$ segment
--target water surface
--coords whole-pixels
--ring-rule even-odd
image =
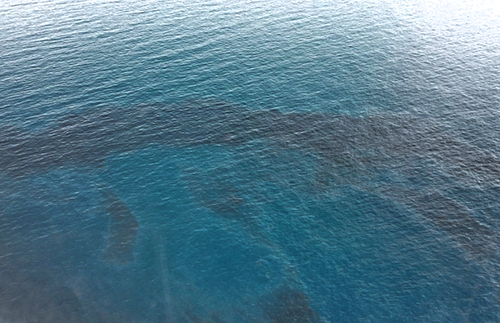
[[[8,323],[34,322],[250,322],[296,323],[313,322],[494,322],[500,321],[499,259],[500,97],[500,8],[492,1],[353,1],[320,2],[156,1],[27,1],[8,0],[0,3],[0,321]]]

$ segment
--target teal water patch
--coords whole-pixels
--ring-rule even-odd
[[[434,2],[377,0],[303,3],[207,1],[161,3],[157,0],[108,2],[34,1],[9,0],[0,2],[0,322],[39,322],[300,323],[323,322],[499,322],[499,189],[498,66],[500,26],[497,6],[491,1]]]
[[[105,179],[122,197],[128,204],[140,223],[137,249],[141,255],[145,248],[154,244],[156,251],[148,253],[155,260],[142,259],[157,268],[161,263],[161,269],[154,277],[162,281],[164,291],[163,300],[168,303],[166,315],[173,317],[206,317],[217,308],[218,316],[232,317],[241,315],[231,307],[240,307],[239,311],[253,317],[251,306],[246,305],[250,297],[256,297],[281,281],[286,261],[277,256],[264,244],[260,242],[261,237],[249,237],[254,234],[263,235],[251,221],[252,214],[243,208],[227,210],[230,206],[220,210],[221,206],[213,202],[210,197],[200,197],[193,186],[199,184],[181,180],[180,169],[188,173],[193,164],[204,170],[208,168],[212,170],[221,164],[216,162],[221,159],[228,163],[228,151],[217,149],[202,151],[198,154],[194,151],[170,150],[151,148],[132,155],[118,155],[108,161]],[[218,184],[217,173],[213,173],[209,184],[217,190],[217,185],[238,185],[227,181]],[[249,213],[228,216],[226,212],[238,213],[243,212]],[[236,204],[251,203],[245,196],[245,202],[236,202]],[[220,203],[234,203],[234,201],[224,201]],[[191,162],[185,160],[188,155]],[[216,195],[214,198],[225,199]]]
[[[478,196],[494,196],[498,162],[492,154],[439,130],[436,120],[389,116],[361,117],[245,110],[226,103],[209,102],[144,109],[110,110],[65,118],[58,126],[36,136],[7,129],[3,147],[8,168],[4,170],[5,240],[6,272],[23,262],[30,275],[8,276],[34,290],[41,287],[40,297],[53,288],[66,290],[74,313],[86,313],[104,321],[131,321],[146,318],[151,321],[198,321],[206,318],[225,321],[316,322],[364,320],[374,315],[385,320],[406,321],[417,316],[423,320],[455,320],[464,315],[482,320],[496,316],[496,221],[493,213],[480,217],[484,206]],[[58,310],[56,297],[47,299],[62,318],[70,313]],[[37,273],[48,275],[41,283],[34,278]],[[453,147],[463,148],[465,155],[457,154]],[[56,252],[58,244],[63,246],[64,252]],[[480,184],[481,194],[472,188]],[[18,295],[9,290],[5,297]],[[64,266],[52,268],[59,260]],[[46,266],[37,267],[42,258]],[[459,196],[469,190],[468,198]]]

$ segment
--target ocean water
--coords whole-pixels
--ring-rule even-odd
[[[434,1],[347,0],[333,1],[257,1],[7,0],[0,2],[0,323],[48,322],[274,323],[395,322],[500,322],[500,6],[494,0]]]

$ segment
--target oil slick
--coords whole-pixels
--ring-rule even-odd
[[[264,305],[263,304],[264,311],[270,323],[318,323],[323,322],[320,317],[311,307],[308,296],[303,292],[290,286],[284,285],[277,288],[270,296],[270,300],[266,301]]]
[[[54,275],[54,268],[47,264],[34,252],[25,250],[25,245],[20,248],[17,244],[10,249],[2,239],[0,249],[0,322],[5,323],[31,322],[44,323],[64,322],[71,323],[81,323],[88,322],[103,323],[101,315],[91,306],[82,302],[79,293],[58,275]]]
[[[105,206],[108,216],[109,224],[109,228],[106,247],[103,253],[104,261],[108,263],[121,264],[126,264],[132,262],[134,259],[134,250],[137,238],[137,232],[139,228],[139,224],[136,218],[124,201],[119,198],[110,188],[101,188]]]
[[[500,186],[500,160],[494,153],[450,134],[439,120],[405,115],[354,117],[312,113],[286,113],[275,110],[261,111],[239,108],[224,102],[200,101],[178,106],[155,106],[113,110],[106,109],[75,116],[63,117],[58,124],[37,134],[23,133],[12,128],[3,128],[0,140],[0,173],[15,178],[33,176],[59,168],[90,169],[94,171],[103,169],[110,154],[130,152],[153,145],[168,148],[192,148],[202,146],[212,146],[243,149],[257,142],[267,146],[268,150],[299,151],[315,156],[318,178],[311,178],[311,194],[328,195],[335,186],[347,185],[394,202],[411,210],[431,227],[440,230],[470,258],[479,263],[487,263],[497,259],[499,242],[498,229],[481,222],[467,205],[461,203],[446,192],[455,186],[487,188]],[[258,214],[249,212],[249,202],[243,189],[232,185],[231,176],[222,177],[229,183],[221,183],[219,187],[211,187],[212,179],[200,178],[197,171],[190,177],[185,174],[186,184],[199,204],[225,220],[239,222],[252,235],[257,237],[292,268],[294,264],[287,256],[284,250],[259,230]],[[103,258],[107,264],[123,265],[133,262],[139,223],[127,204],[105,183],[100,189],[109,222],[109,228]],[[263,308],[270,323],[323,322],[313,310],[301,288],[283,287],[277,290]],[[168,269],[161,240],[158,255],[161,264],[166,316],[175,321],[169,288]],[[205,319],[192,315],[185,318],[191,322],[223,322],[214,316]],[[386,172],[393,176],[390,182],[376,181],[380,172]],[[419,175],[420,167],[427,168],[426,163],[433,164],[431,174]],[[288,277],[297,277],[298,273],[290,271]]]
[[[62,118],[56,126],[36,134],[22,133],[13,128],[3,129],[0,144],[0,163],[3,172],[18,174],[31,174],[61,167],[94,167],[103,164],[109,155],[118,152],[133,151],[153,144],[170,147],[187,147],[210,145],[234,147],[260,141],[288,149],[299,149],[316,154],[327,164],[334,166],[348,165],[359,169],[396,167],[422,158],[440,161],[443,172],[467,184],[500,184],[500,160],[492,153],[447,134],[446,128],[437,119],[387,115],[361,117],[339,116],[315,113],[285,113],[275,110],[263,111],[244,109],[216,101],[200,101],[178,106],[156,106],[109,110],[98,110],[85,115]]]

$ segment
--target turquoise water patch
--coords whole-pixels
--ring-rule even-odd
[[[202,1],[76,1],[54,0],[27,2],[11,0],[0,2],[0,322],[34,322],[303,323],[350,322],[499,322],[499,128],[499,12],[494,1],[435,2],[415,1],[266,2]]]

